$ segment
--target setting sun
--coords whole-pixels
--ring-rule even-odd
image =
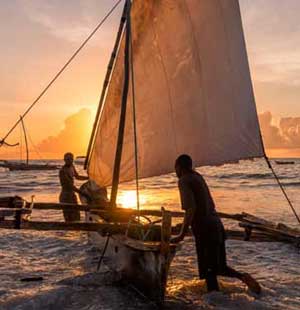
[[[122,207],[127,208],[136,208],[137,206],[137,200],[136,191],[134,190],[131,190],[127,191],[121,192],[118,198],[118,203],[122,205]],[[140,194],[139,198],[140,204],[144,204],[146,202],[146,198],[142,195]]]

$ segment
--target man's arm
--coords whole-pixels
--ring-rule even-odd
[[[87,176],[83,176],[79,175],[75,168],[76,167],[73,167],[74,171],[74,177],[78,180],[83,180],[81,181],[88,180],[89,180],[89,177]]]
[[[172,238],[171,239],[171,243],[177,243],[183,240],[188,231],[193,219],[194,214],[194,210],[190,209],[188,209],[185,213],[183,223],[181,227],[181,229],[180,233],[176,236]]]
[[[178,236],[173,237],[170,241],[176,243],[183,240],[188,231],[190,226],[192,223],[196,206],[194,198],[194,195],[189,185],[185,182],[179,181],[179,188],[182,207],[185,211],[184,219],[183,222],[181,230]]]

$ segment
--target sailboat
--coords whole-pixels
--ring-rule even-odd
[[[23,117],[20,117],[20,120],[24,136],[26,151],[26,160],[25,162],[7,161],[1,161],[0,163],[0,167],[8,169],[11,171],[20,171],[39,170],[57,170],[59,167],[56,165],[54,165],[46,163],[47,164],[34,163],[34,164],[29,162],[29,151],[27,135]]]
[[[73,205],[77,210],[86,211],[86,223],[34,222],[22,219],[33,209],[54,210],[69,209],[71,204],[29,203],[18,197],[5,197],[0,200],[3,218],[0,227],[7,228],[40,229],[68,229],[89,231],[91,239],[102,252],[98,266],[103,262],[116,271],[122,280],[141,294],[157,304],[164,302],[169,267],[179,245],[170,243],[171,234],[176,232],[177,227],[172,227],[172,217],[182,217],[183,213],[164,210],[139,210],[139,180],[174,172],[174,162],[178,155],[185,153],[192,157],[196,167],[237,162],[244,159],[265,158],[272,169],[265,153],[259,126],[246,49],[238,0],[155,0],[126,0],[104,84],[88,148],[85,165],[90,179],[86,189],[95,193],[95,197],[81,205]],[[244,240],[252,240],[252,230],[258,232],[260,237],[289,242],[299,245],[300,235],[299,231],[245,214],[237,215],[219,214],[223,217],[238,220],[245,231]],[[119,183],[136,181],[137,209],[118,208],[117,201]],[[54,82],[67,65],[66,64],[50,83],[26,113]],[[6,221],[5,217],[15,211],[15,221]],[[92,36],[91,34],[67,64],[73,59]],[[111,187],[110,200],[105,196],[107,186]]]
[[[178,155],[185,153],[192,156],[196,167],[210,165],[219,165],[244,159],[263,157],[264,153],[249,70],[238,0],[220,0],[156,1],[134,0],[126,3],[110,65],[103,91],[88,150],[86,164],[90,179],[96,182],[101,188],[111,186],[110,209],[115,209],[119,183],[135,180],[138,194],[140,179],[166,174],[174,171],[174,162]],[[123,234],[104,236],[96,232],[91,234],[93,240],[105,253],[108,258],[108,264],[152,301],[163,302],[168,270],[177,246],[173,244],[167,253],[162,253],[160,245],[153,246],[153,240],[137,240]],[[109,223],[113,219],[95,212],[87,212],[87,221],[94,223]],[[120,215],[125,213],[117,209],[116,213]]]

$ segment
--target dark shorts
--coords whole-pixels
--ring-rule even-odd
[[[63,203],[75,203],[77,204],[78,202],[76,194],[73,192],[61,192],[59,197],[59,201]],[[65,221],[68,222],[80,221],[80,211],[75,211],[73,208],[71,212],[67,210],[63,210],[63,213]]]
[[[226,240],[225,231],[222,222],[216,217],[204,219],[200,219],[199,225],[193,225],[193,232],[195,239],[198,262],[198,266],[200,279],[206,278],[208,272],[212,273],[216,275],[222,275],[226,270],[227,264],[226,259],[225,238]]]

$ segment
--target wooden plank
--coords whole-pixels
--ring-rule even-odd
[[[126,236],[118,234],[122,234],[127,230],[127,225],[119,225],[115,224],[115,226],[110,224],[86,223],[72,223],[56,222],[52,223],[42,222],[27,222],[22,221],[20,228],[26,230],[51,231],[55,230],[72,231],[97,231],[105,233],[107,231],[113,234],[117,234],[121,238]],[[276,236],[268,235],[262,233],[256,232],[252,232],[250,241],[261,242],[265,242],[284,241],[286,240],[279,240]],[[244,232],[241,230],[226,230],[226,234],[229,239],[239,240],[244,241]],[[12,220],[5,220],[0,222],[0,228],[5,229],[16,229],[16,221]],[[157,249],[157,247],[160,247],[160,242],[150,242],[146,241],[148,242],[143,242],[143,248],[149,245],[151,250]],[[174,226],[172,229],[172,234],[178,233],[178,229]],[[152,229],[161,230],[160,226],[156,226]],[[141,244],[137,245],[137,249],[141,249]],[[187,235],[192,236],[191,231]],[[289,238],[287,242],[292,242]],[[128,245],[132,246],[130,241]],[[134,225],[131,227],[135,229]]]
[[[172,219],[171,212],[167,211],[166,212],[164,208],[162,208],[162,216],[161,237],[160,252],[162,257],[160,269],[161,269],[160,276],[161,280],[160,281],[161,284],[159,289],[160,289],[160,299],[163,303],[164,300],[167,281],[170,263],[172,258],[171,253],[171,249],[170,242],[172,230]]]
[[[33,209],[40,210],[65,210],[72,211],[72,208],[77,211],[89,211],[94,208],[97,209],[97,207],[90,206],[86,205],[82,204],[84,205],[69,203],[50,203],[36,202],[38,203],[34,203]]]
[[[21,225],[21,229],[30,230],[39,230],[44,231],[59,230],[82,231],[98,231],[104,233],[116,234],[119,233],[125,233],[128,228],[128,224],[95,223],[73,222],[69,223],[63,222],[57,222],[35,221],[22,221]],[[15,220],[6,220],[0,222],[0,228],[14,228],[15,224]],[[137,225],[131,225],[133,229],[135,229],[140,226]],[[156,226],[155,229],[160,229],[160,226]]]
[[[23,207],[25,202],[21,197],[17,196],[12,196],[8,197],[0,197],[0,208],[19,208]]]
[[[108,207],[109,203],[105,206],[97,206],[82,204],[83,205],[78,204],[66,203],[47,203],[39,202],[34,204],[34,209],[43,210],[62,210],[66,209],[71,211],[72,207],[78,211],[83,211],[90,212],[94,214],[116,216],[120,214],[125,214],[134,216],[135,215],[142,215],[151,216],[162,217],[162,210],[151,210],[143,209],[139,211],[135,209],[117,208],[112,209]],[[230,214],[219,212],[218,211],[218,215],[222,218],[230,219],[239,221],[244,219],[245,215],[241,214]],[[178,211],[167,211],[170,212],[172,217],[179,218],[184,217],[184,212]]]
[[[167,256],[170,250],[170,240],[172,232],[172,223],[171,225],[172,219],[171,212],[167,211],[166,212],[163,208],[162,214],[163,214],[162,220],[161,233],[161,254],[165,255]]]
[[[22,208],[8,208],[6,209],[0,209],[0,217],[15,216],[16,214],[16,212],[21,212],[21,214],[31,214],[31,210]]]
[[[242,227],[246,228],[249,227],[256,230],[263,232],[266,234],[270,235],[273,239],[277,239],[279,241],[286,241],[294,243],[296,243],[300,241],[300,237],[291,235],[282,231],[278,230],[268,227],[263,226],[258,224],[246,223],[240,223],[239,226]]]
[[[242,215],[243,216],[242,219],[244,221],[251,222],[262,225],[276,228],[276,224],[274,222],[268,221],[264,219],[260,218],[250,214],[243,212]]]
[[[125,236],[126,235],[115,235],[111,238],[113,238],[124,245],[139,251],[160,251],[160,246],[161,242],[159,241],[154,242],[150,241],[145,242],[145,241],[133,239]]]

